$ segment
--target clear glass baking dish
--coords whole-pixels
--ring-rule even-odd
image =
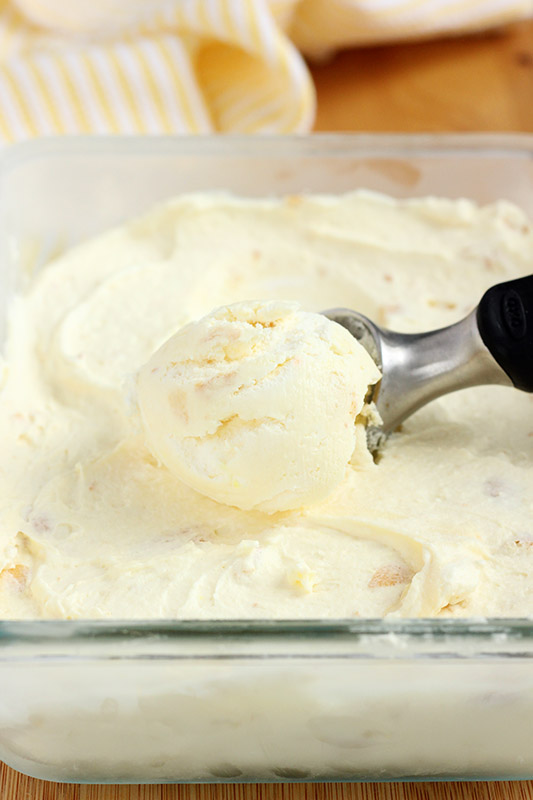
[[[72,782],[197,782],[532,778],[533,770],[533,619],[478,620],[235,622],[36,621],[0,622],[0,758],[15,768],[39,778]],[[434,194],[451,197],[468,196],[483,203],[503,197],[519,204],[533,217],[533,136],[438,136],[358,135],[296,138],[82,138],[37,141],[4,150],[0,158],[0,349],[5,330],[5,313],[11,295],[54,251],[147,209],[152,203],[183,191],[222,188],[246,195],[321,191],[338,192],[363,186],[401,197]]]

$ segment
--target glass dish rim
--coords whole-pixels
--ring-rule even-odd
[[[522,158],[526,155],[533,159],[533,133],[521,132],[446,132],[424,133],[351,132],[347,133],[314,133],[306,135],[231,134],[181,135],[83,135],[51,136],[9,144],[0,150],[0,173],[30,157],[63,156],[112,153],[121,156],[132,155],[139,151],[151,150],[152,155],[186,155],[218,156],[230,153],[237,158],[261,155],[262,157],[287,155],[287,149],[306,157],[322,155],[343,157],[350,153],[366,154],[373,151],[386,152],[403,150],[408,154],[442,156],[475,155],[482,158],[498,155]]]
[[[482,642],[496,638],[502,643],[498,653],[505,655],[506,643],[522,642],[526,648],[533,640],[533,616],[516,618],[395,618],[337,619],[239,619],[181,620],[165,619],[143,620],[128,619],[30,620],[0,620],[0,649],[18,644],[46,646],[99,640],[103,643],[123,642],[127,641],[138,644],[156,638],[160,642],[214,642],[222,637],[233,642],[251,644],[263,641],[315,641],[355,642],[363,640],[369,644],[372,640],[384,642],[389,638],[392,645],[403,639],[424,644],[445,641],[449,647],[448,654],[453,655],[453,643],[466,640]]]
[[[115,154],[126,156],[149,151],[152,155],[209,156],[231,155],[235,158],[285,156],[295,153],[301,157],[326,156],[367,156],[372,153],[399,155],[454,157],[462,156],[487,157],[533,158],[533,133],[450,132],[410,133],[355,132],[273,136],[265,135],[124,135],[44,137],[8,145],[0,154],[0,181],[13,168],[33,158]],[[148,639],[211,641],[221,636],[244,641],[274,639],[278,640],[311,639],[356,640],[360,638],[407,637],[426,641],[446,639],[448,644],[466,639],[484,640],[496,636],[510,640],[533,641],[533,616],[516,618],[443,618],[287,619],[184,620],[160,619],[0,620],[0,647],[22,644],[58,644],[67,642],[134,640],[139,643]]]

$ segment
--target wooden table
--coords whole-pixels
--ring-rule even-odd
[[[118,786],[55,784],[28,779],[7,769],[3,783],[2,799],[17,800],[490,800],[529,800],[533,795],[533,782],[459,783],[323,784],[201,785],[172,785]]]
[[[480,36],[416,43],[402,46],[369,48],[340,53],[332,62],[313,68],[318,97],[317,131],[403,131],[407,132],[438,131],[533,131],[533,21],[514,25],[505,30]]]
[[[18,800],[490,800],[529,800],[533,795],[533,782],[459,783],[325,784],[317,784],[199,785],[129,785],[118,786],[55,784],[28,779],[10,770],[6,770],[3,778],[1,799]]]
[[[533,131],[533,26],[532,22],[515,25],[502,32],[468,38],[344,52],[329,62],[312,68],[318,95],[317,131]],[[28,778],[3,766],[0,772],[0,800],[193,800],[352,800],[447,800],[453,798],[464,800],[533,800],[533,781],[508,783],[334,784],[190,786],[157,785],[137,786],[83,786],[47,783]]]

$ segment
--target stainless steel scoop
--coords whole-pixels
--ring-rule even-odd
[[[328,318],[344,326],[367,350],[382,372],[382,378],[371,391],[370,401],[375,402],[383,424],[367,426],[367,439],[370,452],[377,455],[387,436],[412,414],[433,399],[460,389],[478,385],[501,384],[533,393],[533,275],[527,277],[494,286],[484,294],[478,306],[463,320],[446,328],[418,334],[405,334],[382,329],[362,314],[343,308],[333,309],[323,312]]]

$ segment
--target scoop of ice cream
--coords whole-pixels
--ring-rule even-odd
[[[365,437],[356,435],[356,419],[364,407],[368,387],[380,378],[379,370],[367,352],[344,328],[319,314],[304,311],[294,302],[243,302],[216,310],[199,321],[187,325],[170,338],[139,371],[137,382],[139,404],[150,447],[163,464],[187,485],[218,501],[245,509],[256,509],[270,513],[296,508],[324,499],[342,480],[356,446],[366,448]]]

